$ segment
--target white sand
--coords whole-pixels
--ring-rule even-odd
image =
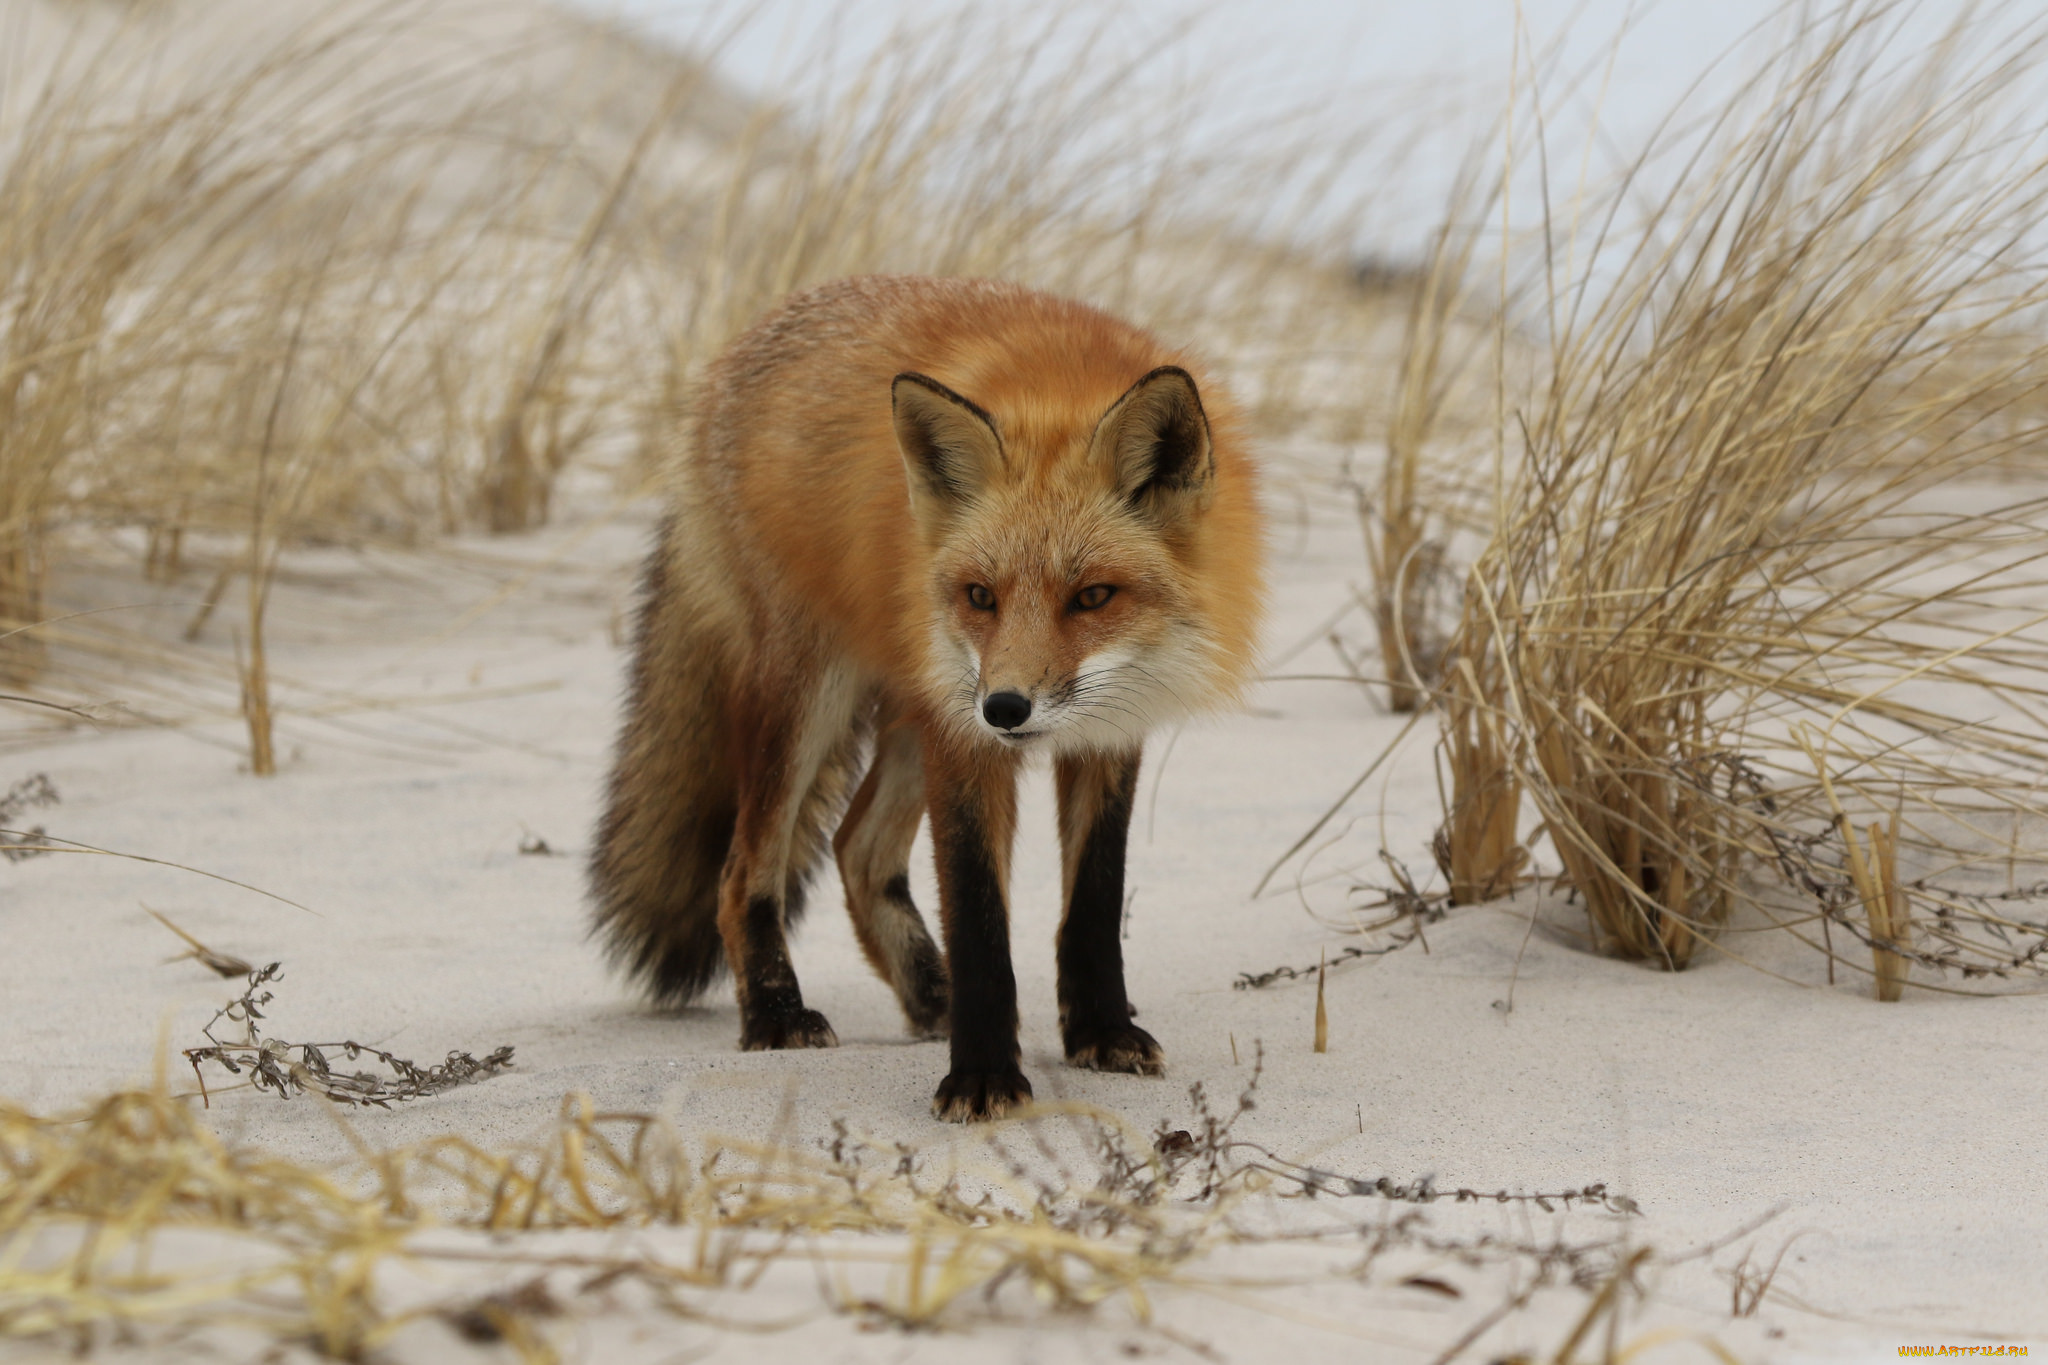
[[[1247,1219],[1366,1227],[1418,1210],[1437,1238],[1629,1239],[1658,1253],[1619,1339],[1644,1343],[1665,1327],[1713,1338],[1746,1360],[1874,1359],[1903,1344],[2048,1343],[2048,1179],[2038,1158],[2048,1111],[2048,999],[1928,996],[1879,1007],[1861,984],[1819,985],[1821,965],[1793,944],[1748,941],[1743,949],[1793,981],[1717,958],[1676,977],[1584,954],[1513,906],[1455,911],[1419,945],[1329,976],[1330,1052],[1311,1052],[1312,983],[1233,991],[1237,973],[1311,962],[1350,943],[1306,914],[1291,889],[1252,902],[1257,877],[1400,726],[1344,684],[1270,683],[1243,715],[1155,744],[1131,845],[1130,993],[1170,1057],[1165,1081],[1077,1073],[1059,1063],[1050,948],[1056,913],[1048,778],[1031,783],[1012,902],[1027,1065],[1041,1098],[1085,1099],[1139,1125],[1186,1124],[1191,1081],[1226,1105],[1244,1087],[1255,1043],[1265,1043],[1266,1075],[1237,1135],[1345,1175],[1535,1192],[1603,1181],[1640,1202],[1641,1218],[1352,1199],[1251,1208]],[[767,1137],[786,1102],[800,1144],[827,1137],[832,1123],[926,1148],[979,1142],[926,1117],[945,1047],[905,1042],[892,998],[860,960],[828,872],[794,950],[805,993],[843,1039],[837,1051],[742,1055],[729,986],[679,1016],[650,1014],[607,974],[586,934],[580,872],[614,718],[624,651],[609,638],[646,522],[641,508],[624,521],[466,549],[552,565],[504,602],[464,621],[506,571],[474,572],[460,555],[383,571],[309,555],[275,607],[275,666],[283,677],[284,770],[268,781],[240,771],[234,722],[30,737],[35,718],[6,715],[0,783],[47,771],[64,800],[36,817],[64,838],[207,868],[305,903],[308,913],[159,866],[76,855],[0,864],[0,927],[7,939],[0,1092],[46,1112],[147,1077],[160,1047],[185,1048],[229,989],[188,961],[141,906],[160,908],[214,947],[286,966],[268,1031],[287,1040],[356,1038],[428,1062],[451,1048],[517,1047],[510,1075],[351,1122],[380,1146],[452,1131],[504,1146],[546,1131],[564,1092],[587,1091],[605,1109],[662,1111],[689,1136]],[[1160,1290],[1152,1329],[1119,1304],[1061,1315],[1014,1291],[955,1312],[956,1333],[906,1334],[831,1310],[812,1262],[786,1262],[754,1288],[704,1301],[732,1318],[798,1323],[765,1336],[680,1323],[625,1291],[578,1300],[550,1327],[566,1360],[1048,1360],[1183,1356],[1198,1342],[1227,1360],[1430,1360],[1497,1306],[1530,1265],[1401,1251],[1358,1278],[1359,1238],[1351,1236],[1319,1244],[1233,1246],[1187,1271],[1215,1283]],[[1340,603],[1357,568],[1354,531],[1334,512],[1309,533],[1285,526],[1273,645],[1289,645]],[[1424,734],[1361,797],[1351,855],[1384,845],[1421,873],[1436,803]],[[338,1160],[347,1148],[322,1104],[235,1092],[215,1100],[219,1129],[304,1160]],[[1561,1286],[1497,1326],[1464,1359],[1556,1350],[1588,1296]],[[254,1339],[225,1330],[101,1351],[107,1359],[250,1360]],[[1791,1242],[1772,1293],[1752,1318],[1731,1319],[1729,1273],[1746,1253],[1766,1261]],[[426,1263],[390,1278],[390,1303],[517,1276]],[[383,1360],[493,1358],[430,1320],[406,1329]],[[1775,1211],[1768,1223],[1709,1256],[1665,1264]],[[1675,1339],[1648,1358],[1708,1359],[1701,1346]],[[1461,1291],[1457,1299],[1399,1283],[1420,1271]],[[549,1247],[618,1246],[595,1235],[551,1235]],[[684,1234],[627,1238],[633,1247],[679,1250]],[[569,856],[520,856],[527,831]],[[339,698],[391,703],[315,719]],[[924,906],[934,905],[926,851],[914,871]],[[884,1293],[887,1267],[847,1273]],[[13,1344],[0,1357],[34,1358],[54,1346]],[[1289,668],[1326,668],[1320,646]]]
[[[1259,874],[1402,727],[1345,684],[1286,682],[1260,688],[1252,711],[1154,744],[1131,846],[1130,992],[1170,1058],[1163,1082],[1068,1071],[1059,1060],[1050,945],[1057,912],[1048,779],[1031,784],[1012,902],[1027,1066],[1042,1099],[1086,1100],[1149,1130],[1190,1124],[1190,1083],[1227,1109],[1265,1044],[1265,1076],[1236,1136],[1347,1176],[1530,1193],[1604,1182],[1640,1203],[1642,1216],[1352,1199],[1255,1201],[1238,1212],[1247,1230],[1329,1231],[1325,1239],[1223,1246],[1154,1291],[1149,1325],[1123,1302],[1059,1313],[1015,1287],[958,1306],[941,1333],[907,1334],[833,1304],[900,1291],[901,1244],[839,1236],[781,1261],[756,1285],[692,1298],[707,1320],[683,1323],[628,1287],[565,1298],[566,1314],[545,1324],[565,1360],[1115,1360],[1154,1356],[1297,1361],[1432,1361],[1530,1282],[1533,1257],[1473,1252],[1487,1239],[1570,1246],[1623,1239],[1653,1252],[1617,1334],[1652,1359],[1707,1360],[1706,1338],[1749,1360],[1895,1359],[1898,1345],[2048,1344],[2048,1178],[2037,1159],[2048,1114],[2048,999],[1929,996],[1878,1007],[1860,977],[1829,988],[1814,957],[1787,941],[1729,940],[1764,971],[1714,956],[1678,977],[1586,955],[1520,905],[1455,911],[1419,944],[1329,976],[1330,1052],[1311,1052],[1312,983],[1233,991],[1234,978],[1359,943],[1309,915],[1290,884],[1254,902]],[[534,538],[460,544],[427,559],[295,554],[271,615],[284,764],[273,780],[247,776],[227,677],[135,675],[79,699],[177,723],[53,732],[42,714],[0,707],[0,786],[46,771],[63,803],[30,816],[62,838],[199,867],[303,903],[305,911],[166,867],[79,854],[0,864],[0,1094],[47,1113],[140,1082],[186,1046],[234,988],[171,956],[182,946],[141,908],[156,907],[217,948],[286,966],[266,1031],[287,1041],[355,1039],[430,1063],[451,1049],[517,1048],[509,1075],[392,1110],[351,1114],[355,1133],[381,1147],[452,1132],[501,1148],[545,1134],[565,1093],[586,1091],[606,1110],[662,1112],[689,1138],[823,1140],[834,1125],[924,1149],[926,1170],[987,1160],[985,1141],[927,1118],[946,1050],[905,1041],[893,999],[860,960],[828,872],[795,948],[806,997],[837,1026],[837,1051],[742,1055],[729,987],[679,1016],[653,1015],[608,975],[584,931],[581,867],[615,719],[623,658],[615,630],[650,509],[613,521],[571,518]],[[421,94],[445,112],[479,103],[616,144],[666,72],[585,31],[584,67],[497,65]],[[1312,868],[1378,878],[1380,845],[1422,874],[1438,807],[1425,727],[1354,803],[1346,840]],[[1356,531],[1340,510],[1282,523],[1273,648],[1284,651],[1340,606],[1362,570]],[[339,1161],[350,1146],[323,1104],[236,1092],[218,1096],[211,1118],[223,1133],[307,1162]],[[621,1251],[687,1258],[689,1232],[421,1237],[419,1251],[515,1257]],[[1589,1305],[1586,1292],[1558,1281],[1471,1343],[1462,1360],[1554,1353]],[[362,69],[365,83],[523,35],[546,11],[476,4],[429,49],[393,46]],[[387,1311],[447,1300],[532,1273],[427,1255],[391,1265],[380,1286]],[[310,1358],[237,1329],[100,1339],[101,1358],[194,1361]],[[61,584],[64,606],[162,601],[148,628],[173,640],[206,581],[148,589],[124,569]],[[416,1363],[507,1358],[428,1319],[406,1328],[378,1359]],[[167,70],[204,69],[215,48],[191,4],[157,14]],[[9,0],[10,55],[26,70],[75,7]],[[1731,1318],[1731,1276],[1790,1248],[1754,1316]],[[1411,1241],[1357,1273],[1367,1231],[1412,1214]],[[709,157],[744,110],[714,90],[698,112]],[[207,12],[258,39],[265,7],[239,0]],[[0,1342],[0,1359],[70,1358],[70,1342]],[[158,1264],[199,1263],[220,1248],[188,1237],[165,1245]],[[1334,666],[1319,644],[1284,666],[1293,673]],[[206,641],[224,662],[233,596]],[[1342,905],[1344,879],[1312,886],[1316,906]],[[928,913],[935,899],[923,849],[913,879]],[[566,856],[521,856],[529,833]],[[710,1323],[777,1324],[765,1335]]]

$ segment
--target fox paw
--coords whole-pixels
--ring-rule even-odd
[[[800,1008],[767,1012],[743,1020],[741,1047],[745,1051],[835,1047],[839,1044],[836,1034],[824,1016],[816,1010]]]
[[[907,1032],[911,1038],[921,1041],[943,1041],[950,1037],[948,1013],[942,1009],[936,1013],[921,1016],[909,1014],[907,1022]]]
[[[1164,1051],[1150,1033],[1127,1022],[1096,1029],[1074,1030],[1065,1040],[1066,1061],[1072,1066],[1099,1071],[1154,1076],[1164,1075]]]
[[[921,974],[901,1000],[911,1036],[923,1039],[942,1039],[950,1034],[950,998],[949,983],[942,971],[935,974]]]
[[[1032,1087],[1021,1071],[1012,1069],[1007,1071],[953,1072],[941,1082],[932,1103],[934,1117],[949,1122],[997,1120],[1032,1098]]]

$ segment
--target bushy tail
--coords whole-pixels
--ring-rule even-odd
[[[639,981],[659,1006],[683,1005],[702,993],[727,967],[717,922],[719,879],[735,827],[737,781],[726,742],[725,688],[716,642],[702,638],[668,581],[668,535],[664,527],[643,575],[629,698],[589,870],[596,931],[615,963]]]

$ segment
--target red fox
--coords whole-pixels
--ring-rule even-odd
[[[859,944],[919,1035],[950,1035],[951,1063],[931,1108],[952,1121],[998,1118],[1033,1094],[1021,1068],[1006,894],[1019,768],[1044,753],[1055,771],[1065,904],[1056,947],[1060,1025],[1070,1065],[1160,1075],[1164,1053],[1127,1004],[1120,940],[1126,837],[1144,737],[1154,726],[1234,701],[1252,671],[1263,598],[1263,526],[1255,470],[1234,411],[1192,360],[1132,325],[1080,304],[994,281],[878,276],[840,281],[791,298],[743,335],[710,368],[696,397],[691,448],[676,464],[670,509],[644,571],[627,708],[591,866],[596,925],[615,959],[666,1005],[690,1001],[727,968],[736,980],[743,1049],[835,1046],[834,1029],[802,999],[785,938],[830,838]],[[943,960],[908,892],[908,853],[924,816],[931,818],[945,952]]]

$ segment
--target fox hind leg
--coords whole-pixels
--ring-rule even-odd
[[[1097,1070],[1150,1075],[1164,1074],[1164,1052],[1155,1038],[1133,1022],[1124,979],[1121,938],[1127,834],[1137,782],[1140,754],[1135,750],[1125,754],[1096,754],[1059,758],[1055,771],[1066,903],[1057,941],[1058,1000],[1064,1051],[1071,1065]]]
[[[949,1004],[948,977],[940,952],[910,896],[907,874],[909,855],[926,806],[918,735],[915,726],[884,716],[876,737],[874,758],[832,841],[851,919],[863,953],[879,975],[893,987],[913,1035],[939,1038],[946,1033]]]
[[[735,708],[734,727],[739,772],[737,820],[720,881],[718,925],[737,988],[742,1024],[741,1045],[746,1050],[836,1046],[836,1035],[822,1013],[805,1006],[788,952],[786,926],[799,910],[809,846],[799,827],[807,800],[829,760],[842,748],[855,717],[855,689],[842,670],[825,666],[788,680],[787,686],[762,687],[757,695],[801,698],[795,707]]]

